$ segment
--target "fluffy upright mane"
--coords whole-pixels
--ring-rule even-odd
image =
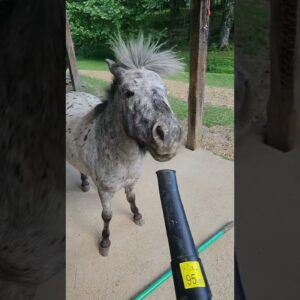
[[[138,39],[130,39],[126,41],[123,40],[119,34],[110,41],[111,48],[114,53],[115,57],[117,63],[121,65],[127,69],[140,69],[142,68],[153,71],[157,73],[162,75],[173,74],[184,70],[184,65],[181,60],[177,58],[175,53],[171,50],[161,50],[162,44],[158,44],[158,42],[154,42],[150,37],[144,38],[143,34],[139,34]]]

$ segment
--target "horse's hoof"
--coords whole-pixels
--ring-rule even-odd
[[[107,247],[109,248],[102,248],[100,245],[99,250],[101,255],[104,256],[108,256],[109,250],[111,248]]]
[[[139,215],[135,215],[133,218],[134,223],[139,226],[141,226],[145,224],[145,222],[141,214],[137,214]]]
[[[81,188],[83,192],[88,192],[90,189],[90,185],[88,184],[86,185],[81,185]]]
[[[109,251],[111,242],[109,241],[111,240],[102,240],[100,243],[99,250],[101,255],[104,256],[108,256]]]

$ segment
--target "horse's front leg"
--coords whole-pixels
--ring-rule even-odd
[[[135,194],[133,191],[134,186],[132,185],[130,186],[125,187],[125,192],[127,200],[130,204],[130,208],[133,214],[133,219],[135,223],[136,224],[140,226],[144,224],[144,221],[142,215],[139,211],[138,207],[136,205],[135,198]]]
[[[101,240],[99,249],[102,256],[107,256],[110,248],[111,242],[109,238],[110,237],[109,224],[112,218],[111,199],[114,195],[111,193],[103,192],[99,190],[98,189],[100,199],[102,204],[102,217],[104,224],[103,230],[102,233],[102,240]]]

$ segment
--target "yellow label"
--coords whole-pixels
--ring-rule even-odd
[[[180,264],[180,269],[184,284],[184,288],[187,289],[201,287],[206,287],[206,285],[204,279],[199,262],[197,261],[189,261],[181,263]]]

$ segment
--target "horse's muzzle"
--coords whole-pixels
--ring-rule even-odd
[[[181,127],[177,119],[173,117],[164,117],[156,122],[152,129],[152,134],[153,142],[150,148],[151,148],[150,152],[155,159],[159,161],[165,161],[169,160],[175,156],[180,145],[181,141]]]

